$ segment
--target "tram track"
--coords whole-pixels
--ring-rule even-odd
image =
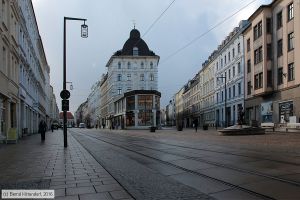
[[[237,156],[241,157],[259,159],[263,159],[269,161],[285,164],[288,164],[298,166],[300,167],[300,163],[286,161],[273,159],[267,158],[265,157],[249,156],[241,154],[228,152],[214,150],[202,148],[190,147],[182,145],[171,144],[166,142],[158,141],[154,140],[150,138],[145,139],[147,138],[136,136],[130,136],[126,135],[127,139],[128,137],[132,138],[136,139],[136,138],[144,140],[148,142],[149,140],[153,142],[170,146],[177,147],[194,150],[201,151],[210,152],[220,154]],[[124,137],[126,136],[121,136]],[[253,151],[252,149],[251,151]]]
[[[167,161],[162,160],[158,158],[148,155],[144,153],[140,152],[134,150],[129,147],[124,146],[124,144],[120,143],[120,141],[112,139],[113,138],[106,137],[103,140],[103,135],[101,135],[101,138],[93,136],[89,134],[85,134],[74,132],[75,134],[79,134],[79,135],[88,137],[95,141],[95,139],[100,141],[114,146],[128,151],[145,157],[159,162],[169,166],[174,167],[181,170],[198,176],[212,180],[225,185],[233,188],[247,193],[263,199],[275,199],[275,198],[256,192],[240,186],[220,179],[211,176],[192,170],[177,165]],[[296,182],[296,184],[288,180],[281,179],[283,180],[276,180],[283,182],[299,186],[299,183]],[[259,174],[254,174],[257,176],[263,177]],[[262,176],[265,178],[270,178],[272,177],[268,177]],[[111,141],[107,141],[107,139],[113,140]],[[247,173],[246,170],[242,173]],[[139,145],[134,144],[137,146]],[[182,155],[177,155],[180,156]],[[236,169],[231,169],[234,170]],[[251,174],[253,173],[248,173]]]
[[[163,153],[166,153],[171,155],[183,157],[183,158],[192,160],[197,161],[203,162],[207,164],[213,165],[215,166],[224,168],[241,172],[247,174],[255,175],[257,176],[266,178],[282,182],[294,185],[300,187],[300,183],[295,181],[284,179],[273,176],[256,171],[252,170],[242,169],[244,168],[239,168],[234,166],[216,162],[206,160],[201,158],[188,156],[182,154],[170,152],[165,150],[157,149],[149,147],[143,146],[144,145],[133,144],[133,145],[147,149],[149,149]],[[103,137],[108,138],[106,139],[117,140],[106,136]],[[122,142],[124,141],[122,141],[118,140],[116,141]],[[102,137],[104,136],[103,135],[101,135]],[[125,143],[128,144],[128,142]]]

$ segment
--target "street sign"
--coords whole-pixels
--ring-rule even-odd
[[[62,102],[62,111],[69,111],[69,100],[63,99]]]
[[[60,97],[63,99],[69,99],[70,95],[70,92],[67,90],[62,90],[60,94]]]

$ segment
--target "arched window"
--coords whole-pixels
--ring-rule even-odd
[[[135,47],[133,49],[133,56],[138,56],[139,54],[138,49],[139,48]]]
[[[154,75],[152,74],[150,74],[150,81],[154,81]]]
[[[129,61],[127,64],[127,68],[130,69],[131,67],[131,63]]]
[[[144,69],[144,63],[142,61],[141,65],[141,69]]]

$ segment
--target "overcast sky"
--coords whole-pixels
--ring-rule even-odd
[[[74,88],[71,92],[70,105],[70,111],[74,112],[82,102],[86,101],[92,85],[107,71],[105,65],[114,52],[121,49],[127,39],[135,21],[137,28],[143,36],[150,26],[168,6],[174,0],[32,0],[48,63],[51,69],[50,74],[51,84],[54,88],[58,105],[61,111],[61,99],[59,94],[62,89],[63,39],[63,16],[72,17],[86,18],[89,29],[89,36],[86,40],[80,37],[81,21],[67,21],[67,81],[73,82]],[[268,4],[272,0],[257,0],[233,17],[174,56],[169,57],[182,47],[249,3],[254,0],[176,0],[171,6],[143,38],[151,50],[161,57],[158,71],[159,78],[158,82],[159,90],[162,94],[161,105],[165,106],[173,95],[190,79],[201,69],[201,65],[229,33],[241,20],[246,19],[262,4]]]

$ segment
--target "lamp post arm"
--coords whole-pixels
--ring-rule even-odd
[[[88,19],[80,18],[66,17],[64,17],[65,22],[67,20],[74,20],[81,21],[85,21]]]

